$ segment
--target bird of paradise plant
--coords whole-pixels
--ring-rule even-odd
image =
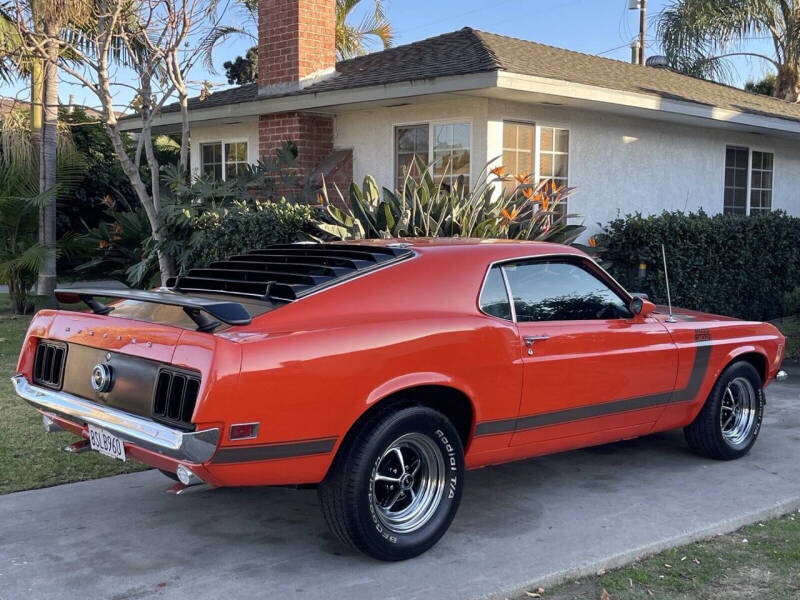
[[[575,188],[559,187],[549,180],[533,183],[530,175],[514,175],[519,185],[512,191],[504,193],[502,184],[509,179],[505,167],[486,165],[470,189],[462,175],[449,184],[434,175],[433,164],[427,165],[417,158],[413,169],[406,173],[401,190],[380,189],[372,177],[366,176],[361,186],[351,184],[348,202],[336,188],[337,201],[333,203],[323,185],[323,202],[318,212],[316,227],[328,238],[353,239],[399,237],[465,237],[537,240],[571,244],[585,229],[584,225],[570,224],[568,219],[578,217],[561,209]]]

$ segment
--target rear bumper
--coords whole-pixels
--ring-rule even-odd
[[[213,456],[216,450],[220,434],[219,429],[215,428],[194,432],[185,432],[167,427],[150,420],[92,402],[67,393],[32,385],[19,373],[11,378],[17,394],[40,411],[51,414],[82,427],[86,424],[92,424],[103,428],[125,441],[149,451],[172,459],[194,463],[205,463]]]

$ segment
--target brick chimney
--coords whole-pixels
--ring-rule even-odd
[[[320,80],[335,75],[335,0],[259,0],[258,86],[260,96],[278,95],[299,90]],[[294,141],[298,151],[296,172],[299,182],[305,176],[310,176],[316,185],[324,179],[332,196],[334,183],[346,194],[352,177],[352,150],[335,149],[334,144],[334,117],[328,114],[315,114],[310,112],[293,111],[280,113],[261,114],[259,118],[259,157],[271,157],[284,141]],[[296,189],[278,190],[284,194],[297,193]]]
[[[259,93],[268,95],[298,90],[321,79],[335,74],[335,0],[259,0],[259,14],[258,75]]]

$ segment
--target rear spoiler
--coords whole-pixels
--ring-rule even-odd
[[[60,302],[71,304],[83,302],[96,314],[109,314],[115,308],[101,302],[96,298],[109,298],[130,300],[182,307],[185,312],[198,326],[198,331],[210,332],[222,323],[230,325],[248,325],[251,321],[251,316],[243,304],[233,301],[222,301],[199,297],[192,297],[168,291],[148,291],[128,289],[73,288],[55,290],[56,299]]]

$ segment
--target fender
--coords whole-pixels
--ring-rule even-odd
[[[766,350],[762,346],[756,345],[746,345],[744,346],[737,346],[729,351],[724,358],[719,361],[718,366],[714,372],[714,381],[715,383],[722,371],[738,357],[745,354],[759,354],[764,360],[767,372],[763,374],[765,380],[768,376],[769,370],[769,361]]]
[[[462,393],[469,399],[477,423],[479,419],[479,409],[474,400],[474,392],[471,387],[455,380],[450,376],[437,372],[417,372],[404,374],[393,378],[385,382],[373,390],[366,399],[364,409],[361,414],[386,397],[404,390],[427,385],[437,385],[452,388]]]
[[[734,361],[739,357],[745,354],[758,354],[764,358],[765,364],[769,364],[765,350],[761,346],[752,345],[737,346],[729,350],[723,357],[716,361],[716,365],[711,373],[709,392],[705,395],[699,396],[689,405],[691,409],[688,414],[687,424],[695,419],[702,409],[709,393],[723,371]]]

